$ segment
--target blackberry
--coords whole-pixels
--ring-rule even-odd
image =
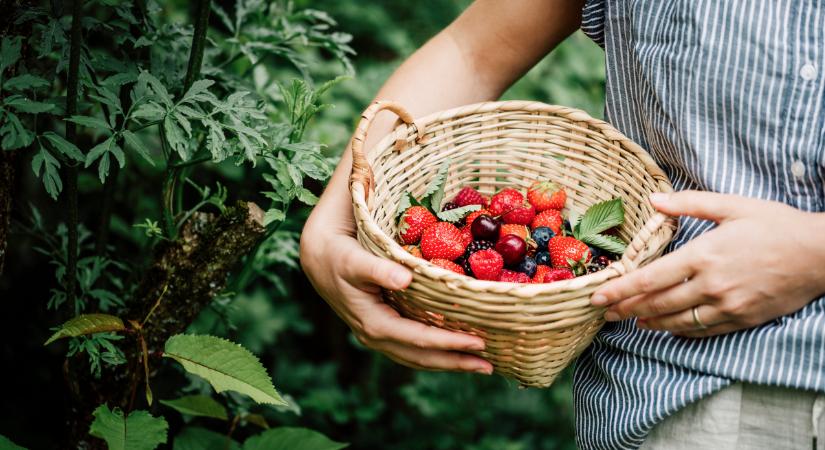
[[[468,260],[470,256],[474,253],[478,251],[484,250],[493,249],[494,243],[489,241],[477,239],[472,241],[466,248],[463,259]]]
[[[604,268],[597,265],[588,265],[587,269],[587,273],[592,273],[597,272],[603,269]]]
[[[595,257],[596,264],[602,268],[606,267],[612,262],[608,257],[604,255],[601,255],[596,258]]]
[[[601,249],[597,247],[590,245],[588,245],[590,252],[592,261],[593,260],[595,260],[601,256],[604,255],[604,251]]]

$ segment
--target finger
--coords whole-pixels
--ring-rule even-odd
[[[481,358],[469,354],[457,352],[438,350],[425,350],[391,342],[387,342],[382,345],[380,350],[395,361],[416,369],[444,371],[472,372],[490,375],[493,370],[492,364]]]
[[[344,279],[354,286],[369,292],[377,292],[377,286],[392,290],[405,289],[410,283],[412,276],[411,272],[402,265],[397,263],[374,255],[361,247],[355,239],[348,239],[339,250],[344,257],[340,259],[343,265],[341,272]]]
[[[363,332],[369,340],[377,342],[390,342],[420,349],[441,350],[481,351],[487,346],[482,338],[470,334],[446,330],[401,317],[399,313],[386,304],[375,304],[369,315],[365,316],[363,322]]]
[[[594,292],[591,298],[591,303],[595,306],[603,306],[612,304],[637,295],[655,292],[683,282],[694,274],[694,264],[690,264],[693,257],[693,250],[689,247],[684,247],[680,249],[654,261],[648,265],[608,282]]]
[[[629,317],[638,317],[643,318],[670,315],[690,308],[704,302],[704,297],[696,281],[688,281],[653,293],[639,295],[616,303],[609,308],[610,319],[606,313],[606,320],[624,320]]]
[[[751,209],[753,200],[741,196],[702,191],[687,190],[673,193],[655,193],[650,196],[651,204],[662,213],[675,216],[688,216],[720,222],[724,220],[739,217]]]
[[[693,308],[688,309],[672,314],[661,316],[642,319],[637,322],[638,327],[644,329],[667,331],[674,333],[687,332],[695,332],[702,331],[701,327],[696,325],[693,314]],[[709,328],[728,322],[717,309],[709,305],[703,305],[697,306],[697,314],[702,324]]]

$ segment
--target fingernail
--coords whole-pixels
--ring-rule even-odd
[[[653,193],[651,194],[650,194],[649,198],[652,203],[662,203],[667,201],[669,197],[669,195],[664,193]]]
[[[392,273],[391,278],[394,285],[399,288],[406,286],[409,281],[410,276],[408,272],[404,270],[397,270]]]
[[[602,294],[596,294],[591,297],[591,304],[595,306],[599,306],[603,305],[607,303],[607,297]]]
[[[481,351],[485,349],[486,348],[486,344],[482,341],[483,342],[475,342],[469,345],[468,348],[470,350]]]
[[[491,375],[492,373],[492,368],[482,367],[475,369],[475,372],[480,374],[487,375]]]
[[[607,311],[604,316],[604,319],[609,322],[613,322],[621,320],[621,318],[619,314],[615,312],[611,311]]]

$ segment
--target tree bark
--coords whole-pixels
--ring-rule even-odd
[[[240,202],[220,215],[196,213],[184,225],[177,240],[157,246],[153,264],[146,271],[123,317],[143,324],[142,333],[147,343],[150,354],[159,351],[170,336],[183,332],[196,317],[224,288],[230,271],[244,255],[250,251],[265,234],[263,223],[263,211],[254,203]],[[124,351],[127,361],[125,365],[105,368],[99,380],[90,375],[88,364],[83,356],[66,359],[65,371],[74,402],[70,417],[71,429],[69,448],[98,449],[106,448],[102,441],[87,436],[94,409],[103,403],[129,411],[133,398],[142,399],[142,395],[134,395],[143,385],[143,371],[137,337],[132,333],[119,345]]]

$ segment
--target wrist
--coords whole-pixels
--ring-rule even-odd
[[[825,293],[825,213],[804,213],[806,217],[804,229],[800,236],[807,241],[806,246],[810,249],[811,263],[810,267],[815,273],[815,279],[820,293]]]

